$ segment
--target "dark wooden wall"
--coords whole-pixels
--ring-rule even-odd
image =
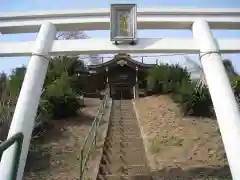
[[[113,86],[131,86],[131,87],[135,85],[136,79],[136,70],[131,68],[128,66],[121,66],[119,65],[114,67],[108,71],[109,84]]]

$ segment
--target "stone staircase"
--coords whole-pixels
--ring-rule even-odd
[[[97,178],[99,180],[134,180],[151,180],[150,172],[148,166],[144,148],[141,136],[140,131],[131,100],[114,100],[112,109],[111,120],[109,125],[107,137],[105,141],[101,162]]]

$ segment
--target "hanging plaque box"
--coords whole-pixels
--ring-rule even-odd
[[[128,41],[135,41],[136,39],[137,22],[137,18],[136,13],[137,15],[137,9],[136,4],[111,4],[110,19],[110,31],[111,41],[123,41],[121,42]]]

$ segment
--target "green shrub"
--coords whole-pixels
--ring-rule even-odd
[[[208,89],[207,87],[203,87],[201,91],[196,90],[196,83],[185,79],[186,80],[182,80],[180,87],[174,92],[173,97],[172,95],[174,101],[180,104],[182,112],[185,115],[201,116],[206,117],[213,116],[212,107],[213,107],[210,94]]]
[[[238,103],[239,105],[240,103],[240,76],[233,76],[231,79],[231,83],[235,96]]]
[[[195,88],[194,84],[191,84],[187,85],[180,90],[181,91],[180,96],[180,102],[182,109],[184,115],[203,116],[204,116],[208,117],[213,116],[212,111],[212,103],[211,98],[209,93],[208,88],[205,87],[200,91],[195,90]]]
[[[165,64],[161,64],[159,65],[158,65],[149,71],[147,78],[147,81],[148,89],[152,90],[154,93],[159,94],[171,93],[177,90],[180,85],[182,80],[185,79],[189,80],[190,78],[190,74],[186,71],[188,70],[184,69],[178,65],[171,65]]]
[[[190,80],[184,79],[178,84],[177,83],[177,88],[174,92],[173,94],[172,92],[172,97],[175,102],[180,104],[180,106],[181,104],[184,112],[184,114],[189,110],[185,109],[189,106],[185,105],[185,104],[189,103],[189,100],[191,100],[192,94],[194,90],[194,85]]]
[[[165,79],[166,77],[167,71],[167,67],[165,66],[157,66],[153,68],[148,72],[147,81],[147,87],[149,91],[153,91],[155,93],[160,93],[162,90],[162,84],[161,80]]]
[[[180,104],[182,111],[184,115],[203,116],[213,116],[212,109],[212,103],[210,95],[208,91],[208,88],[204,87],[201,91],[197,91],[195,87],[196,87],[196,83],[192,82],[190,78],[190,74],[187,70],[178,65],[160,64],[162,65],[157,66],[149,71],[148,78],[147,78],[150,89],[152,89],[155,94],[160,94],[171,93],[171,97],[175,102]]]
[[[53,107],[52,112],[53,110],[53,119],[59,119],[68,117],[75,116],[80,106],[78,101],[75,95],[71,94],[66,94],[62,96],[53,96],[49,98],[49,100]]]
[[[37,113],[37,117],[36,121],[39,122],[39,121],[44,122],[46,122],[50,120],[53,116],[53,105],[49,100],[41,99],[39,103],[39,105]]]
[[[47,86],[44,94],[43,97],[45,99],[51,104],[50,112],[48,113],[52,113],[52,118],[57,119],[63,118],[76,115],[77,110],[79,109],[80,105],[77,98],[77,95],[74,90],[72,90],[70,81],[71,77],[69,77],[67,72],[65,72],[53,82]]]
[[[75,70],[77,62],[77,57],[55,57],[54,60],[50,61],[43,88],[43,92],[40,100],[36,119],[37,123],[41,121],[47,121],[54,117],[58,117],[60,113],[61,106],[65,118],[68,115],[72,115],[76,113],[76,109],[78,109],[78,102],[77,97],[78,84],[76,83]],[[6,119],[3,114],[9,114],[7,119],[11,119],[13,114],[12,110],[15,106],[24,78],[24,76],[27,68],[23,66],[19,68],[15,68],[8,77],[4,73],[0,74],[0,103],[5,104],[6,99],[1,99],[7,97],[7,101],[10,101],[13,107],[9,112],[5,112],[5,108],[1,108],[0,119]]]

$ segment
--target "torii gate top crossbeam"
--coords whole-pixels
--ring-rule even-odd
[[[110,12],[109,8],[106,9],[99,9],[72,11],[45,12],[37,13],[8,13],[0,14],[0,32],[4,34],[19,33],[38,32],[41,25],[45,22],[51,22],[57,27],[58,31],[89,30],[110,30]],[[240,9],[210,9],[188,8],[180,8],[182,9],[174,8],[146,8],[138,8],[137,17],[137,21],[138,29],[191,29],[192,23],[196,20],[203,19],[207,21],[212,29],[240,29]]]

